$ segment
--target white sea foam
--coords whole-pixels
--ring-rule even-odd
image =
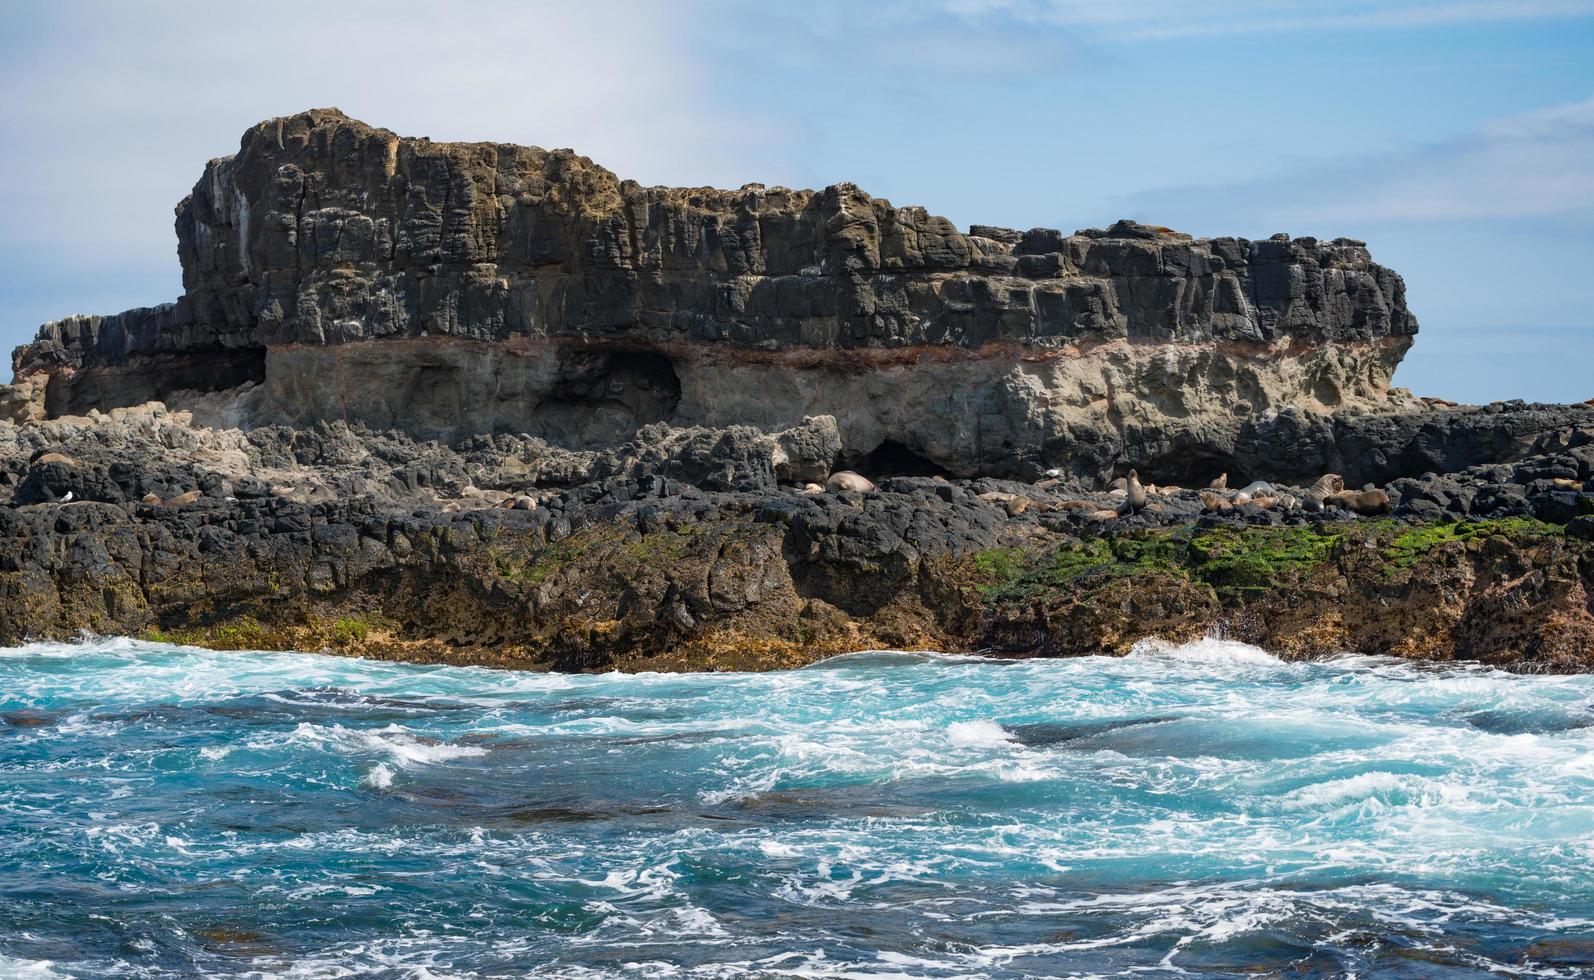
[[[1373,804],[1379,806],[1432,806],[1457,803],[1468,795],[1464,789],[1449,786],[1442,782],[1415,775],[1376,771],[1341,779],[1331,780],[1306,786],[1292,792],[1279,801],[1282,808],[1288,810],[1306,810],[1339,807],[1349,804]]]
[[[378,763],[368,771],[362,781],[366,785],[379,789],[389,788],[393,785],[394,771],[384,763]]]
[[[14,958],[0,953],[0,980],[53,980],[64,975],[57,972],[54,963],[48,960],[30,960]]]
[[[1284,663],[1277,656],[1253,645],[1212,637],[1208,637],[1188,643],[1175,645],[1156,638],[1143,640],[1133,645],[1129,656],[1154,657],[1169,660],[1218,666],[1237,665],[1275,667]]]
[[[959,721],[950,723],[946,729],[948,741],[955,746],[966,747],[998,748],[1011,746],[1015,741],[1014,736],[995,721],[981,719],[969,721]]]
[[[289,736],[291,740],[332,748],[336,751],[363,753],[377,752],[386,754],[400,766],[442,763],[458,759],[485,756],[489,750],[479,745],[462,745],[421,737],[395,724],[373,731],[346,728],[341,725],[321,726],[306,722],[298,725]]]

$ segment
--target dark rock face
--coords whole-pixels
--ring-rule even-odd
[[[1396,479],[1455,473],[1487,464],[1515,463],[1534,455],[1559,453],[1594,436],[1594,406],[1529,404],[1506,402],[1485,406],[1431,408],[1398,412],[1347,412],[1325,417],[1294,410],[1250,424],[1239,434],[1233,455],[1216,461],[1232,478],[1309,481],[1326,472],[1342,474],[1349,486],[1382,485]]]
[[[1416,330],[1401,280],[1350,239],[1199,239],[1130,222],[1069,234],[976,227],[966,234],[919,208],[897,208],[846,183],[820,191],[641,188],[573,153],[499,144],[441,144],[395,136],[327,109],[266,121],[245,134],[237,154],[211,162],[176,216],[186,295],[167,307],[50,323],[13,359],[19,376],[48,373],[48,414],[77,413],[256,382],[237,410],[243,422],[307,424],[330,417],[451,439],[482,432],[528,432],[576,446],[614,445],[648,422],[783,428],[805,415],[833,414],[850,451],[861,455],[892,442],[953,473],[1020,473],[1058,466],[1100,476],[1102,455],[1150,458],[1185,441],[1228,450],[1244,421],[1294,406],[1313,411],[1386,402],[1389,377]]]
[[[332,344],[391,336],[452,336],[499,342],[517,337],[630,335],[639,340],[714,343],[760,348],[849,348],[944,344],[970,348],[997,341],[1056,343],[1118,336],[1176,341],[1376,341],[1415,333],[1399,276],[1371,262],[1361,243],[1343,239],[1202,240],[1123,221],[1106,231],[964,234],[920,208],[896,208],[845,183],[816,192],[750,185],[738,191],[639,187],[570,152],[497,144],[441,144],[399,137],[327,109],[263,122],[244,135],[238,154],[214,161],[178,209],[177,228],[186,295],[178,305],[62,324],[40,340],[82,367],[111,362],[135,353],[290,344]]]
[[[1213,513],[1197,491],[1154,486],[1138,514],[1117,516],[1117,495],[1068,483],[880,475],[876,492],[800,492],[787,481],[830,469],[840,446],[833,420],[818,417],[785,432],[645,426],[634,441],[605,452],[568,452],[529,435],[482,435],[451,446],[334,423],[237,431],[200,428],[148,406],[103,418],[0,425],[0,643],[98,630],[244,648],[334,649],[368,656],[560,669],[752,668],[790,666],[861,647],[984,649],[1022,655],[1121,653],[1148,636],[1178,641],[1217,628],[1289,654],[1314,655],[1349,649],[1414,657],[1479,660],[1522,669],[1587,670],[1594,661],[1594,425],[1547,429],[1521,459],[1391,481],[1392,516],[1282,506],[1281,497],[1308,498],[1307,488],[1281,484]],[[1456,412],[1463,430],[1491,410]]]

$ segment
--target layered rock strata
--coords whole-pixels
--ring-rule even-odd
[[[1197,457],[1232,457],[1248,431],[1289,408],[1312,415],[1399,403],[1389,378],[1416,331],[1399,276],[1374,262],[1356,240],[1201,238],[1128,222],[1073,234],[976,226],[964,232],[920,208],[899,208],[845,183],[815,192],[749,185],[736,191],[643,187],[566,150],[404,138],[328,110],[314,110],[252,127],[235,155],[212,161],[176,213],[185,295],[169,306],[48,323],[14,358],[18,379],[45,378],[30,413],[55,416],[170,399],[176,391],[236,389],[232,418],[244,426],[338,420],[446,439],[519,431],[583,449],[618,444],[646,423],[784,428],[809,415],[833,415],[854,463],[877,453],[951,475],[1033,476],[1054,466],[1094,479]]]

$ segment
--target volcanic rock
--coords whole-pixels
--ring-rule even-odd
[[[1244,431],[1289,408],[1312,414],[1404,403],[1389,379],[1417,329],[1400,279],[1353,240],[1199,238],[1129,222],[1069,234],[976,227],[966,234],[921,208],[895,206],[846,183],[815,191],[749,185],[738,190],[640,187],[567,150],[405,138],[324,108],[266,121],[246,131],[236,154],[211,161],[176,215],[185,294],[171,305],[50,322],[14,357],[23,412],[58,417],[206,392],[232,392],[213,411],[234,426],[339,420],[446,440],[487,433],[528,433],[575,449],[617,446],[644,425],[793,427],[806,416],[830,415],[855,459],[882,449],[946,473],[1034,476],[1051,467],[1099,479],[1127,459],[1153,474],[1184,460],[1229,456]]]

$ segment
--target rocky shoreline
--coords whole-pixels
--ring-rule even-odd
[[[0,642],[117,633],[227,649],[324,649],[367,657],[556,670],[755,669],[795,666],[848,650],[895,647],[1042,657],[1124,652],[1145,637],[1179,641],[1215,631],[1302,658],[1349,651],[1557,672],[1594,668],[1594,405],[1467,406],[1412,398],[1389,381],[1417,329],[1398,277],[1349,239],[1201,240],[1129,222],[1071,235],[976,226],[963,233],[919,208],[895,208],[848,185],[817,191],[640,188],[567,151],[404,139],[323,109],[254,126],[235,156],[213,161],[177,214],[186,293],[175,305],[50,323],[13,357],[17,377],[0,394]]]
[[[1594,408],[1509,406],[1432,410],[1419,432],[1552,420],[1521,459],[1390,481],[1387,516],[1279,504],[1311,488],[1282,485],[1258,501],[1236,502],[1240,493],[1151,487],[1144,510],[1123,516],[1125,492],[1052,479],[1030,482],[878,474],[869,492],[814,492],[781,477],[812,477],[837,451],[834,426],[824,417],[785,433],[654,427],[615,451],[572,453],[526,437],[477,438],[455,446],[327,422],[309,429],[211,430],[156,405],[0,428],[0,481],[12,495],[0,512],[0,627],[7,642],[92,631],[235,649],[323,649],[369,657],[538,669],[760,669],[800,665],[846,650],[888,647],[1046,656],[1125,652],[1140,639],[1185,640],[1216,631],[1295,657],[1355,651],[1542,671],[1588,670],[1594,651],[1594,493]]]

